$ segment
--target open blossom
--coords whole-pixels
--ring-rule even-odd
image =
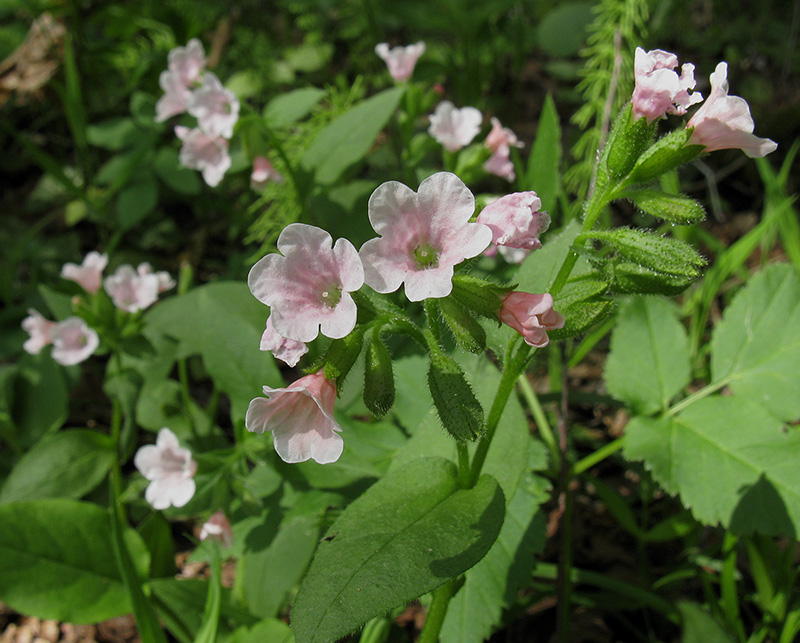
[[[260,190],[264,189],[269,181],[273,181],[279,183],[283,182],[284,178],[272,165],[268,158],[261,156],[256,156],[253,160],[253,169],[251,175],[251,188],[255,190]]]
[[[230,548],[233,543],[234,537],[230,522],[225,514],[222,510],[219,510],[211,515],[207,521],[202,525],[199,538],[202,541],[212,538],[222,543],[224,547]]]
[[[469,144],[479,132],[482,120],[481,112],[473,107],[465,107],[457,110],[451,101],[441,101],[430,118],[429,134],[449,151],[454,152]]]
[[[510,182],[514,181],[516,177],[515,169],[510,157],[510,148],[506,145],[502,145],[496,150],[484,164],[484,170],[490,173],[505,179]]]
[[[323,370],[298,379],[288,387],[275,389],[268,386],[262,387],[266,398],[260,397],[251,401],[246,414],[246,429],[259,434],[270,430],[273,434],[273,443],[277,453],[285,462],[296,463],[312,459],[320,464],[335,462],[341,455],[343,448],[343,440],[338,434],[341,428],[334,418],[333,413],[336,396],[336,387],[334,382],[325,378]]]
[[[43,317],[39,312],[34,309],[28,309],[29,316],[23,320],[21,326],[30,336],[28,340],[23,344],[23,348],[27,353],[35,355],[40,353],[43,348],[51,343],[51,329],[55,326],[55,322],[50,321]]]
[[[729,87],[727,79],[727,63],[720,62],[710,77],[711,89],[710,95],[690,119],[686,127],[694,128],[688,144],[696,144],[705,146],[705,151],[712,151],[722,149],[741,149],[750,157],[762,157],[778,148],[774,141],[753,135],[754,123],[747,102],[741,97],[728,95]]]
[[[200,75],[205,67],[206,61],[202,45],[199,40],[193,39],[184,47],[173,48],[168,55],[168,69],[162,72],[159,79],[159,84],[165,93],[158,101],[156,105],[156,122],[162,122],[174,115],[183,113],[187,110],[191,95],[192,87],[199,81]]]
[[[539,348],[546,346],[550,342],[546,331],[563,328],[565,321],[561,314],[553,310],[553,298],[549,293],[537,294],[522,292],[510,292],[503,300],[499,314],[500,320],[522,334],[524,340],[528,345]]]
[[[150,483],[145,492],[145,498],[149,504],[159,511],[171,506],[180,507],[186,505],[195,493],[196,486],[193,478],[198,464],[193,460],[190,450],[181,447],[175,434],[169,429],[165,427],[158,432],[156,444],[143,446],[137,452],[134,458],[134,465]]]
[[[100,288],[102,284],[102,273],[108,262],[108,256],[91,250],[85,257],[81,265],[71,263],[67,263],[62,267],[61,274],[63,278],[77,282],[83,289],[92,294],[97,292]]]
[[[678,65],[677,55],[661,50],[653,50],[646,52],[637,46],[634,61],[635,87],[632,97],[633,114],[635,119],[645,117],[649,124],[668,113],[679,115],[685,114],[688,107],[702,100],[702,95],[696,92],[690,94],[689,90],[695,88],[694,65],[685,63],[682,67],[680,77],[675,70]]]
[[[183,141],[179,156],[180,163],[185,167],[201,171],[207,185],[214,187],[218,185],[231,165],[231,159],[228,152],[228,142],[225,138],[218,136],[210,136],[198,128],[189,129],[183,126],[175,126],[175,135]]]
[[[74,365],[82,362],[92,355],[99,345],[99,337],[96,331],[88,326],[84,320],[78,317],[70,317],[55,324],[50,330],[50,336],[52,344],[51,356],[57,362],[65,366]]]
[[[345,337],[355,328],[357,309],[350,293],[357,290],[364,284],[364,272],[360,258],[353,245],[346,239],[338,239],[334,245],[331,237],[326,231],[310,225],[295,223],[287,226],[280,235],[277,244],[280,254],[268,254],[255,264],[248,275],[248,285],[254,297],[271,308],[271,319],[274,330],[283,337],[301,342],[311,342],[320,333],[334,339]]]
[[[199,127],[210,137],[222,137],[228,139],[232,138],[234,126],[238,119],[240,108],[240,103],[234,94],[223,86],[219,79],[213,73],[207,72],[202,79],[202,85],[193,91],[189,100],[187,108],[188,113],[197,118]]]
[[[541,211],[541,199],[532,191],[526,191],[507,195],[486,206],[478,216],[477,221],[486,225],[492,230],[493,241],[495,245],[527,250],[534,250],[543,247],[538,236],[549,228],[550,218],[547,212]]]
[[[104,288],[116,307],[127,312],[134,313],[145,309],[152,305],[157,300],[160,289],[161,281],[158,275],[145,271],[141,273],[127,263],[118,267],[113,274],[105,278],[103,283]]]
[[[260,345],[260,350],[265,351],[270,351],[274,357],[281,360],[291,367],[296,366],[302,356],[309,351],[305,343],[283,337],[272,327],[271,317],[267,319],[266,328],[261,338]]]
[[[485,141],[485,145],[494,152],[498,151],[502,146],[523,148],[525,144],[518,140],[517,136],[511,129],[503,127],[499,120],[495,117],[491,117],[492,128]]]
[[[137,273],[140,277],[144,277],[147,275],[154,274],[158,280],[158,292],[159,294],[176,286],[176,282],[167,271],[159,271],[154,273],[151,265],[147,262],[141,262],[137,268]]]
[[[403,47],[399,46],[390,49],[387,43],[380,43],[375,46],[375,53],[386,62],[390,74],[395,82],[403,82],[408,80],[411,76],[417,61],[425,50],[425,43],[421,41],[414,44]]]
[[[365,242],[359,253],[364,264],[365,282],[376,291],[382,293],[395,292],[404,282],[406,296],[412,301],[445,297],[452,291],[452,279],[455,265],[482,252],[491,243],[492,233],[486,225],[468,222],[474,211],[474,197],[464,183],[452,173],[440,172],[424,180],[416,193],[402,183],[391,181],[382,184],[372,194],[369,201],[369,218],[373,228],[381,236]]]

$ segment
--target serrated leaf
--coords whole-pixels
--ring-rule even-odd
[[[800,432],[782,430],[781,422],[756,402],[734,396],[712,396],[693,403],[678,415],[655,418],[636,417],[626,427],[625,455],[629,458],[643,460],[661,485],[671,493],[679,493],[683,502],[698,520],[711,525],[719,523],[740,533],[789,534],[793,539],[800,530],[800,479],[797,475],[797,463],[800,459]]]
[[[606,361],[604,377],[610,393],[628,404],[640,413],[652,413],[667,409],[671,399],[690,382],[690,358],[687,335],[677,318],[674,307],[664,299],[651,297],[637,297],[629,300],[619,311],[616,326],[611,339],[611,351]]]
[[[109,437],[94,431],[74,429],[49,435],[35,444],[18,462],[3,485],[0,494],[0,503],[62,497],[78,499],[93,489],[104,479],[117,457],[115,448]]]
[[[438,458],[424,458],[381,479],[344,510],[328,531],[328,536],[320,545],[292,609],[292,623],[297,640],[309,643],[335,640],[349,633],[367,621],[434,589],[460,574],[483,558],[497,537],[503,518],[505,501],[501,489],[491,477],[484,475],[473,489],[459,489],[455,464]]]
[[[800,274],[791,264],[778,264],[766,268],[754,276],[728,307],[712,338],[712,383],[727,382],[734,393],[757,401],[783,420],[794,421],[800,417],[800,400],[798,378],[800,371]]]
[[[305,87],[281,94],[270,101],[264,109],[263,115],[268,127],[273,128],[285,127],[294,123],[309,114],[313,109],[328,93],[324,90],[313,87]]]
[[[700,268],[707,263],[689,244],[677,239],[656,235],[642,230],[631,228],[620,228],[610,231],[594,231],[586,235],[610,245],[619,255],[655,271],[681,276],[696,277],[700,274]]]
[[[652,189],[628,190],[621,195],[628,198],[641,210],[650,215],[678,225],[686,225],[703,221],[706,215],[703,207],[695,200],[681,195],[671,194]]]
[[[322,130],[309,145],[300,161],[301,166],[313,174],[317,183],[324,185],[330,185],[339,179],[346,169],[364,157],[373,145],[378,135],[388,122],[397,107],[405,89],[401,86],[384,91],[360,103],[337,118]]]
[[[641,155],[628,176],[625,184],[645,183],[657,178],[666,172],[675,168],[698,156],[705,147],[698,145],[687,145],[691,132],[690,130],[684,128],[673,131],[659,139],[645,151]]]

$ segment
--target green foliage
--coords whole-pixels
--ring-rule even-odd
[[[391,409],[395,399],[395,388],[391,357],[376,328],[368,345],[365,364],[364,393],[363,397],[365,405],[374,416],[378,418],[382,417]]]
[[[535,190],[541,200],[543,209],[554,217],[558,205],[557,198],[560,190],[561,178],[560,166],[562,157],[561,128],[555,102],[552,95],[548,94],[544,102],[539,120],[535,139],[531,149],[526,172],[524,179],[520,179],[520,187],[525,190]]]
[[[286,127],[295,123],[310,114],[313,109],[325,98],[327,91],[313,87],[304,87],[278,95],[267,104],[263,112],[263,117],[268,127],[273,129]]]
[[[701,205],[693,199],[680,195],[670,194],[656,190],[649,189],[628,190],[622,195],[629,199],[642,211],[652,216],[662,219],[667,222],[679,225],[688,225],[705,220],[705,211]]]
[[[320,546],[299,592],[292,611],[293,629],[298,640],[311,642],[334,640],[354,630],[366,621],[429,591],[462,573],[483,558],[497,537],[504,515],[503,493],[491,477],[485,475],[474,489],[460,489],[454,464],[435,458],[424,458],[378,482],[351,504],[331,526]]]
[[[430,366],[428,372],[428,383],[433,401],[442,424],[451,436],[458,441],[475,440],[479,438],[484,429],[484,417],[483,408],[477,400],[461,368],[455,360],[440,351],[430,355]]]

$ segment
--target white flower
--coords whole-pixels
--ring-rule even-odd
[[[169,428],[162,428],[157,435],[156,444],[143,446],[137,452],[134,458],[135,466],[150,483],[145,491],[145,500],[158,511],[172,506],[179,507],[186,505],[195,493],[196,485],[193,479],[197,466],[188,449],[180,447],[177,437]]]
[[[429,133],[449,151],[454,152],[469,144],[479,132],[482,120],[482,113],[474,107],[465,107],[457,110],[450,101],[441,101],[430,118]]]

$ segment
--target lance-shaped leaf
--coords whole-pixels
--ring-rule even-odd
[[[440,458],[424,458],[385,476],[344,510],[320,545],[292,609],[292,622],[296,639],[305,643],[333,641],[351,632],[367,621],[426,593],[466,571],[483,557],[496,539],[503,521],[505,501],[501,489],[491,476],[483,476],[473,489],[459,489],[455,464]]]
[[[475,440],[481,435],[484,427],[484,415],[482,406],[475,396],[461,368],[455,360],[440,351],[430,354],[430,365],[428,373],[428,383],[436,410],[443,425],[450,435],[458,441]]]
[[[658,140],[641,154],[625,182],[626,185],[649,182],[659,177],[666,172],[675,168],[697,157],[704,150],[703,146],[687,144],[692,131],[686,129],[680,129],[671,132]]]
[[[391,357],[380,336],[379,329],[376,329],[368,346],[365,360],[364,403],[372,414],[376,417],[381,417],[394,405],[395,393],[394,378]]]
[[[683,292],[696,279],[691,276],[670,274],[656,271],[632,262],[618,258],[611,261],[608,266],[608,270],[613,276],[613,282],[612,289],[616,292],[624,294],[659,294],[671,296]]]
[[[473,316],[462,306],[449,298],[439,300],[442,317],[459,345],[467,351],[475,353],[482,353],[486,348],[486,334],[483,328]]]
[[[686,225],[705,220],[705,209],[696,201],[686,196],[666,193],[655,189],[641,189],[625,191],[622,196],[631,200],[641,210],[650,215],[678,225]]]

